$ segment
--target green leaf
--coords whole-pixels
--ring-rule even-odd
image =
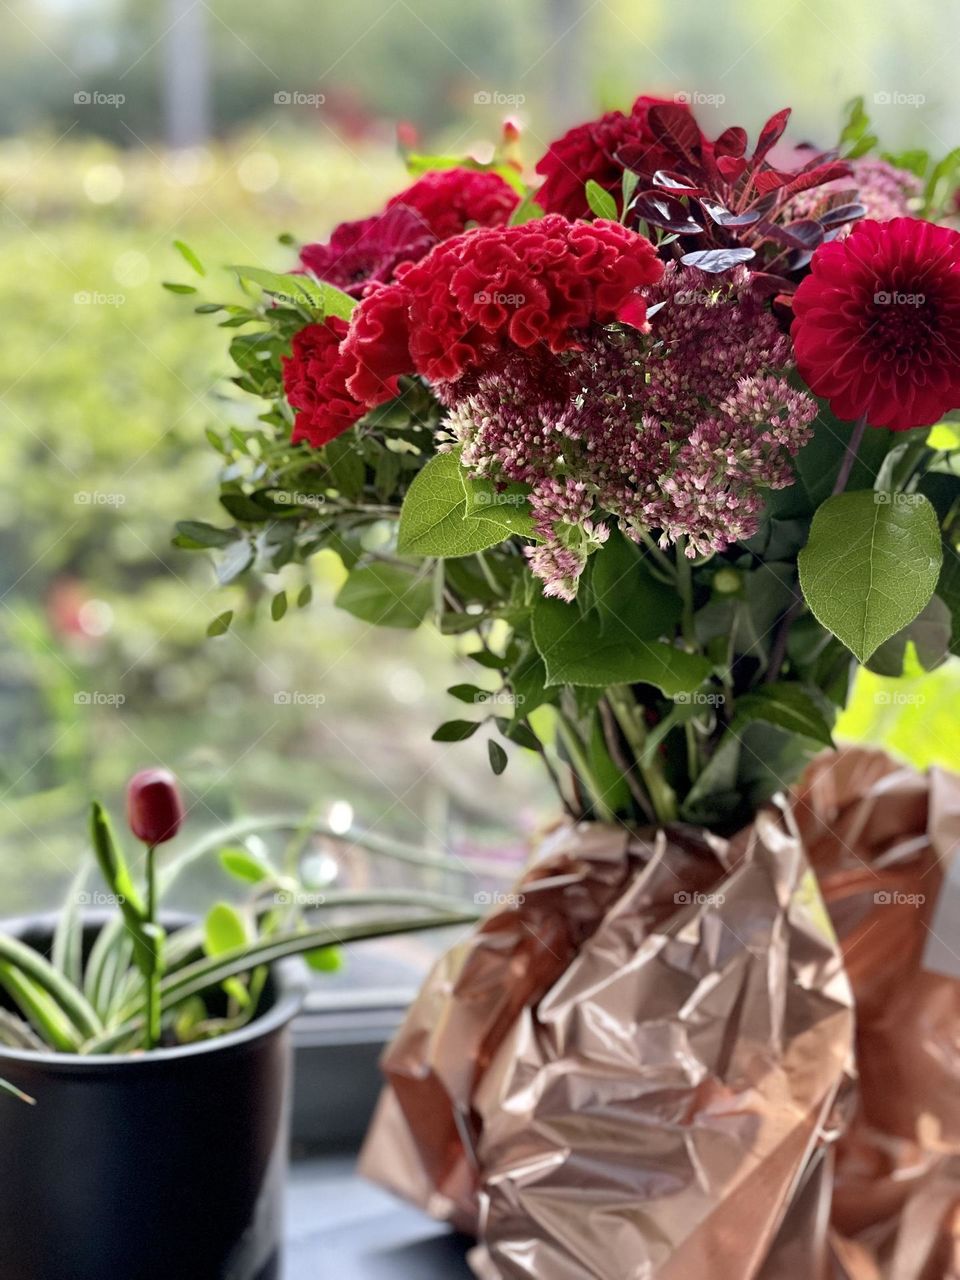
[[[189,265],[201,276],[206,276],[205,269],[197,255],[194,252],[186,243],[180,240],[174,240],[173,245]]]
[[[315,949],[304,954],[304,959],[312,971],[320,973],[335,973],[341,971],[344,966],[344,958],[342,949],[336,946],[330,946]]]
[[[508,674],[507,679],[521,713],[525,717],[544,703],[550,701],[554,694],[546,688],[546,668],[540,655],[532,644],[526,644],[523,649],[519,658]]]
[[[542,745],[534,732],[525,721],[502,722],[498,721],[498,726],[505,737],[519,746],[539,754]]]
[[[326,464],[330,483],[349,501],[357,501],[362,496],[366,473],[365,465],[357,444],[356,436],[351,432],[347,432],[327,444],[323,451],[323,457]]]
[[[27,977],[14,966],[0,960],[0,983],[34,1029],[47,1045],[60,1052],[73,1053],[79,1048],[82,1037],[63,1010],[47,991]]]
[[[912,621],[926,605],[935,589],[942,561],[940,533],[934,508],[925,497],[860,491],[844,493],[828,499],[815,514],[806,548],[799,554],[798,563],[802,592],[813,614],[863,662],[885,641]]]
[[[216,575],[220,585],[227,585],[242,575],[253,563],[255,552],[253,544],[247,538],[241,538],[231,544],[217,564]]]
[[[226,872],[234,878],[246,883],[258,884],[271,878],[275,872],[268,865],[242,848],[226,848],[219,853],[219,861]]]
[[[829,746],[834,746],[831,729],[820,706],[810,693],[796,683],[778,682],[761,686],[738,699],[733,726],[739,727],[753,720],[763,720],[771,724]]]
[[[287,611],[287,597],[285,591],[280,591],[272,598],[270,611],[272,620],[277,621],[283,618]]]
[[[506,752],[500,744],[494,739],[488,740],[488,755],[492,771],[496,775],[502,774],[506,768],[508,763],[508,757]]]
[[[452,720],[440,725],[432,736],[432,740],[438,742],[456,742],[463,741],[473,736],[480,726],[480,722],[460,720]]]
[[[458,451],[435,455],[416,476],[405,497],[400,515],[398,538],[399,553],[448,558],[460,557],[483,550],[504,540],[505,531],[503,526],[485,518],[467,517],[465,492],[461,477],[462,471]]]
[[[245,922],[238,912],[228,902],[218,902],[207,913],[204,928],[204,948],[207,955],[213,957],[235,949],[244,947],[249,941],[249,933]]]
[[[73,1028],[85,1036],[98,1034],[102,1029],[100,1019],[81,991],[63,977],[43,956],[15,938],[0,933],[0,961],[6,974],[8,990],[11,982],[16,986],[18,977],[25,979],[31,986],[23,989],[29,998],[35,988],[46,995],[58,1006]]]
[[[187,295],[197,293],[197,289],[193,286],[174,282],[162,281],[162,287],[172,293],[180,295]]]
[[[447,689],[447,693],[462,702],[473,705],[477,705],[491,695],[473,684],[458,684]]]
[[[585,186],[586,199],[591,210],[595,215],[601,218],[616,221],[618,217],[617,205],[614,197],[602,187],[593,179],[589,179]]]
[[[177,522],[176,527],[179,533],[197,547],[212,547],[221,548],[230,544],[236,538],[236,530],[230,529],[222,529],[203,522],[187,520]]]
[[[499,491],[488,479],[473,479],[460,467],[460,476],[466,502],[466,517],[474,517],[500,526],[504,529],[503,537],[514,534],[538,541],[543,541],[536,533],[529,506],[527,489],[520,485],[512,484]]]
[[[330,284],[315,280],[307,275],[282,274],[246,266],[232,266],[232,270],[242,279],[255,283],[270,295],[295,306],[305,306],[322,317],[333,316],[348,320],[357,302],[348,295]]]
[[[311,603],[313,594],[311,584],[306,584],[301,589],[297,596],[296,603],[298,608],[305,608]]]
[[[653,638],[660,630],[658,620],[636,617],[625,600],[625,616],[619,620],[613,614],[604,619],[596,610],[583,616],[575,606],[542,596],[535,604],[533,612],[533,633],[535,644],[545,663],[548,686],[568,684],[601,687],[617,684],[646,683],[656,686],[669,696],[696,690],[711,672],[711,665],[705,658],[685,652]]]
[[[478,912],[452,903],[449,910],[439,908],[439,899],[430,900],[427,895],[417,895],[423,899],[422,905],[432,911],[430,915],[417,918],[396,916],[357,923],[340,923],[293,934],[277,935],[251,942],[245,947],[217,957],[206,957],[166,977],[161,986],[163,1009],[168,1009],[229,979],[293,955],[303,955],[320,947],[475,922]],[[142,1026],[143,1020],[129,1005],[123,1012],[125,1016],[108,1032],[95,1034],[84,1046],[85,1052],[108,1052],[124,1042]]]
[[[234,614],[234,610],[227,610],[216,616],[207,626],[206,633],[208,637],[213,638],[223,635],[229,630]]]
[[[651,576],[646,566],[642,549],[614,529],[605,545],[590,558],[589,588],[592,604],[600,613],[602,626],[611,620],[615,626],[622,623],[637,636],[652,638],[671,634],[680,620],[683,604],[675,590]]]
[[[405,629],[416,629],[432,607],[432,585],[427,577],[397,565],[379,562],[355,567],[347,577],[335,599],[336,605],[364,621],[377,625]]]
[[[8,1093],[12,1095],[21,1101],[30,1105],[36,1105],[36,1100],[7,1081],[0,1079],[0,1091]]]

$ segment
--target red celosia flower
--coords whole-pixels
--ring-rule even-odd
[[[301,266],[321,279],[359,297],[370,282],[385,282],[392,280],[395,269],[400,262],[419,260],[436,244],[437,237],[423,218],[414,209],[399,206],[365,219],[339,224],[327,242],[304,245],[300,254]]]
[[[635,307],[627,306],[638,288],[659,281],[664,269],[650,241],[614,222],[571,223],[558,215],[551,215],[514,227],[474,230],[439,245],[419,264],[401,267],[398,276],[406,305],[410,352],[414,369],[429,381],[451,381],[512,349],[542,345],[553,353],[579,348],[584,330],[595,323],[611,323],[623,311],[634,325],[640,317]]]
[[[148,845],[153,846],[171,839],[177,834],[184,819],[184,811],[176,779],[172,772],[164,768],[149,768],[140,771],[131,778],[127,787],[127,813],[129,826],[136,837]]]
[[[425,174],[405,190],[389,200],[387,208],[404,207],[417,213],[439,241],[462,233],[472,224],[485,227],[499,226],[506,223],[520,199],[516,191],[496,173],[459,168],[453,168]]]
[[[616,197],[620,193],[624,164],[619,158],[620,151],[629,145],[635,168],[649,178],[660,168],[667,167],[673,158],[656,140],[647,120],[649,107],[669,101],[641,95],[635,102],[629,115],[619,111],[608,112],[599,119],[576,126],[552,144],[536,166],[536,171],[546,177],[535,199],[546,211],[559,213],[569,218],[581,217],[590,211],[585,195],[585,182],[593,180]]]
[[[402,286],[395,284],[374,291],[359,304],[352,315],[349,330],[341,347],[341,361],[349,394],[369,407],[382,403],[398,394],[397,376],[414,372],[410,350],[406,291]]]
[[[292,438],[294,443],[305,440],[314,447],[320,447],[350,427],[366,413],[366,405],[355,398],[347,389],[346,380],[353,367],[345,364],[339,346],[347,331],[347,322],[331,316],[323,324],[310,324],[295,334],[292,343],[292,356],[283,358],[283,382],[288,401],[297,412]]]
[[[885,222],[862,221],[847,238],[821,246],[813,256],[810,273],[795,294],[792,333],[799,371],[815,393],[826,398],[837,416],[848,421],[865,415],[870,425],[901,431],[934,423],[947,411],[960,407],[960,233],[919,219],[898,218]]]

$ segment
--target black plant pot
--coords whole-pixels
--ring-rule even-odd
[[[216,1040],[139,1055],[77,1057],[0,1048],[0,1076],[37,1099],[33,1107],[0,1092],[0,1280],[273,1280],[280,1276],[283,1196],[287,1159],[291,1061],[290,1024],[300,1005],[299,965],[275,965],[257,1018],[246,1027]],[[52,936],[49,918],[0,926],[45,952]]]

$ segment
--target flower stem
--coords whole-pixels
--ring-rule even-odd
[[[145,976],[145,1013],[144,1048],[148,1051],[156,1047],[160,1038],[160,988],[159,955],[155,954],[149,971]],[[146,853],[146,895],[145,922],[148,926],[148,940],[151,946],[158,945],[155,929],[157,910],[157,895],[156,845],[148,845]]]
[[[599,821],[610,822],[614,820],[613,812],[605,800],[605,796],[591,766],[587,751],[570,719],[557,708],[557,724],[559,736],[570,758],[574,771],[585,785],[590,797],[595,816]]]
[[[866,415],[862,415],[855,423],[844,454],[831,495],[836,496],[845,490],[862,441],[867,423]]]
[[[606,695],[607,699],[634,755],[658,822],[664,824],[675,820],[677,816],[676,796],[655,760],[647,765],[642,764],[646,742],[646,734],[639,720],[637,704],[628,686],[611,686]]]

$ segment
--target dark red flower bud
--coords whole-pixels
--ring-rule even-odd
[[[176,779],[172,772],[164,768],[149,768],[137,772],[130,780],[127,787],[127,810],[128,824],[136,837],[151,846],[170,840],[177,834],[184,818],[184,810]]]

